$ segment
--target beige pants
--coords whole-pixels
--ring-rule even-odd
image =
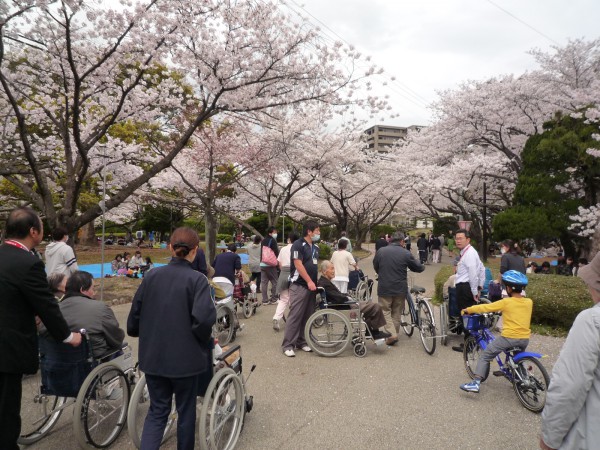
[[[383,313],[386,320],[385,331],[389,333],[394,337],[396,337],[400,327],[401,317],[406,296],[404,295],[400,295],[396,296],[378,296],[378,302],[382,308]]]

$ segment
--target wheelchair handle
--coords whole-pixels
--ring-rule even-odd
[[[83,328],[79,330],[79,333],[83,336],[87,335],[87,330]]]

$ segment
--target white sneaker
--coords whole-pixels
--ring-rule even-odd
[[[312,349],[307,345],[305,345],[301,347],[301,350],[305,352],[312,352]]]
[[[280,331],[280,329],[279,320],[275,319],[273,319],[273,329],[276,331]]]
[[[289,349],[284,351],[285,356],[290,357],[295,357],[295,352],[291,349]]]

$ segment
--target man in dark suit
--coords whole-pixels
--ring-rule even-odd
[[[38,348],[35,315],[39,316],[55,339],[77,347],[81,342],[81,334],[71,332],[59,309],[58,304],[49,288],[43,262],[31,253],[31,249],[40,243],[43,237],[43,226],[41,220],[31,208],[23,207],[11,211],[6,223],[6,241],[0,248],[0,449],[18,450],[17,440],[20,434],[21,381],[23,374],[35,374],[38,368]]]

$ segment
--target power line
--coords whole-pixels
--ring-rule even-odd
[[[420,108],[426,109],[430,102],[415,91],[405,84],[386,74],[379,74],[382,78],[387,78],[386,85],[379,80],[378,81],[384,87],[388,88]],[[354,48],[356,47],[350,43],[334,30],[303,7],[294,0],[288,0],[299,8],[325,28],[332,34],[338,38],[349,47]],[[333,42],[336,40],[326,34],[321,30],[317,29],[321,37]],[[300,13],[291,7],[287,3],[282,1],[281,3],[297,15],[302,17]],[[395,85],[396,89],[391,86],[391,84]]]
[[[547,35],[537,29],[531,25],[504,8],[500,6],[491,0],[486,0],[491,4],[505,13],[519,22],[532,30],[556,45],[561,45],[559,43]]]

